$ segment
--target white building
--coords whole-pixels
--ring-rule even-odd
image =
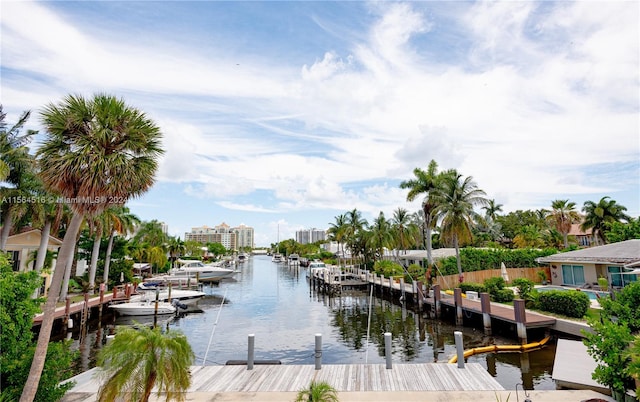
[[[308,244],[326,240],[326,231],[314,228],[296,231],[296,242],[303,244]]]

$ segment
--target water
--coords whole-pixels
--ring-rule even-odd
[[[284,364],[314,364],[315,334],[322,334],[322,363],[330,364],[384,363],[384,332],[392,332],[393,361],[397,363],[414,363],[435,362],[445,364],[455,354],[454,331],[463,331],[465,348],[499,344],[515,344],[516,339],[484,335],[481,329],[456,326],[452,323],[432,319],[375,296],[371,305],[370,333],[367,339],[367,328],[369,321],[369,294],[365,291],[350,291],[337,298],[310,291],[305,268],[290,268],[285,265],[272,263],[269,256],[253,256],[237,267],[242,271],[232,280],[226,280],[217,285],[203,287],[207,296],[197,304],[202,311],[176,318],[170,317],[159,318],[159,325],[180,330],[187,336],[196,356],[195,365],[220,365],[229,360],[247,360],[248,334],[255,334],[255,360],[279,360]],[[524,353],[494,353],[472,356],[466,361],[483,365],[505,389],[515,390],[517,384],[523,384],[526,389],[547,390],[556,389],[551,376],[555,345],[550,345],[541,350]],[[119,317],[99,329],[93,328],[81,344],[76,340],[75,345],[83,352],[79,367],[80,371],[91,369],[105,331],[113,331],[116,325],[131,324],[131,318]]]

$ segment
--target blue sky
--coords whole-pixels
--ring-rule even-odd
[[[632,1],[586,2],[432,2],[311,2],[179,1],[1,2],[1,33],[0,97],[10,123],[24,110],[34,111],[28,128],[40,129],[38,113],[47,103],[60,101],[66,94],[111,93],[147,113],[163,129],[165,153],[153,189],[127,204],[142,220],[157,219],[168,223],[170,234],[182,236],[193,227],[244,224],[254,227],[258,247],[292,237],[297,229],[326,228],[341,213],[357,208],[370,223],[382,210],[389,219],[398,207],[417,212],[421,200],[409,204],[399,182],[413,177],[412,170],[436,159],[441,170],[452,168],[473,179],[506,213],[520,209],[548,208],[554,199],[568,199],[579,205],[608,195],[627,208],[631,216],[640,216],[640,3]]]

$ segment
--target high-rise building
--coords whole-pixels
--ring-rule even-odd
[[[238,226],[231,229],[235,231],[237,240],[236,242],[238,249],[244,248],[248,248],[253,249],[255,244],[254,241],[254,229],[243,224]]]
[[[308,244],[326,240],[326,231],[314,228],[304,230],[296,231],[296,241],[301,244]]]
[[[224,222],[212,228],[205,225],[200,227],[195,227],[189,232],[185,233],[185,240],[196,241],[203,244],[212,243],[220,243],[228,250],[237,250],[240,248],[254,247],[254,229],[242,224],[240,226],[232,228]]]

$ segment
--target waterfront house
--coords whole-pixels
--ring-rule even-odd
[[[640,273],[640,239],[634,239],[615,243],[555,254],[545,257],[538,258],[537,262],[550,265],[551,285],[563,285],[581,287],[587,284],[592,285],[597,283],[598,278],[606,278],[611,286],[615,288],[623,287],[630,282],[637,280]]]

